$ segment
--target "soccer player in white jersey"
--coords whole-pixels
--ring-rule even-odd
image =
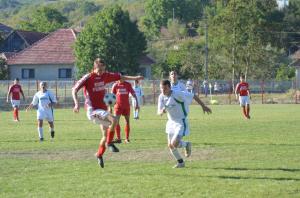
[[[179,91],[188,92],[184,84],[178,81],[177,75],[176,71],[172,70],[169,74],[169,78],[171,82],[171,89],[175,91]],[[203,103],[199,97],[195,94],[193,94],[193,98],[197,103],[203,107],[205,107],[206,108],[205,104]],[[205,112],[207,111],[203,108],[203,111]],[[186,107],[188,108],[188,105],[191,105],[189,104],[188,103]],[[211,111],[209,108],[209,112],[211,113]],[[191,101],[192,103],[192,100]]]
[[[40,91],[37,92],[34,96],[32,102],[26,109],[26,112],[34,106],[37,106],[37,112],[38,130],[40,142],[44,140],[43,131],[43,120],[47,120],[49,124],[50,129],[50,133],[52,140],[54,137],[54,133],[55,135],[54,128],[54,120],[53,109],[53,105],[57,103],[56,97],[54,95],[50,90],[47,90],[47,83],[45,82],[40,82]]]
[[[139,80],[135,80],[133,89],[135,92],[135,94],[137,98],[138,104],[140,108],[135,108],[137,104],[136,105],[136,101],[134,97],[132,97],[132,104],[134,111],[133,110],[134,115],[134,119],[139,119],[139,111],[140,113],[141,104],[145,104],[145,99],[143,91],[139,83]]]
[[[186,107],[186,103],[190,104],[193,99],[193,94],[188,92],[178,91],[171,90],[171,84],[169,80],[162,80],[160,84],[161,93],[158,99],[158,115],[162,115],[167,112],[168,120],[166,126],[166,132],[168,136],[168,146],[171,153],[177,161],[177,164],[172,168],[181,168],[185,167],[185,163],[178,150],[178,148],[185,148],[185,156],[188,157],[191,155],[191,142],[187,142],[182,140],[183,137],[189,135],[189,127],[187,118],[189,111]],[[211,113],[211,111],[208,107],[203,104],[202,108],[203,108],[204,112]]]

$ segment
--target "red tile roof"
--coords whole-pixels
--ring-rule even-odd
[[[33,44],[33,45],[21,51],[14,56],[8,59],[8,65],[41,64],[74,64],[75,60],[75,56],[73,55],[73,51],[72,47],[76,39],[76,35],[72,29],[59,29]]]
[[[6,60],[15,55],[17,54],[14,52],[4,52],[0,54],[0,57],[4,58]]]

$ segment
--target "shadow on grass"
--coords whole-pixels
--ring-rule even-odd
[[[266,146],[266,145],[269,146],[300,146],[300,144],[282,144],[278,143],[280,144],[272,143],[235,143],[231,142],[225,143],[200,143],[202,142],[198,143],[197,145],[199,145],[203,144],[201,145],[212,146],[229,146],[227,145],[234,146],[238,146],[251,145]]]
[[[286,168],[241,168],[238,167],[234,168],[212,168],[210,169],[223,170],[230,170],[245,171],[250,171],[248,170],[253,171],[283,171],[292,172],[296,172],[300,171],[300,169]]]

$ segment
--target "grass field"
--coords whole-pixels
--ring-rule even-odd
[[[62,110],[56,110],[55,115],[56,138],[52,143],[49,139],[48,127],[44,127],[46,141],[41,143],[37,141],[39,137],[36,130],[35,111],[20,113],[21,123],[13,123],[11,112],[0,112],[0,197],[131,197],[273,197],[300,197],[300,105],[252,105],[252,120],[244,120],[237,105],[225,106],[211,106],[213,114],[208,116],[203,114],[198,106],[191,106],[190,120],[191,136],[185,138],[193,143],[192,156],[186,160],[186,169],[171,169],[175,162],[168,152],[164,130],[167,116],[162,117],[156,116],[156,106],[147,106],[142,109],[141,119],[137,121],[131,120],[131,143],[119,145],[121,152],[117,153],[106,152],[104,157],[105,161],[105,169],[98,168],[94,154],[97,149],[100,136],[98,127],[87,121],[84,111],[74,115],[70,109]]]

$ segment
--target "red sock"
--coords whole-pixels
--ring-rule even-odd
[[[250,114],[250,106],[248,104],[247,109],[247,116],[251,115]]]
[[[107,132],[107,144],[110,144],[112,141],[114,137],[114,131],[110,131],[110,129],[108,129]]]
[[[120,126],[121,125],[117,124],[115,130],[116,128],[116,133],[117,139],[119,139],[120,141],[121,137],[120,132],[121,128],[120,130]]]
[[[13,117],[15,121],[17,118],[16,109],[13,109]]]
[[[98,152],[97,153],[97,157],[99,157],[103,155],[106,149],[106,147],[101,145],[99,145]]]
[[[125,126],[125,134],[127,141],[129,139],[130,127],[131,126],[127,123]]]
[[[18,109],[14,110],[16,111],[16,119],[19,120],[19,118]]]
[[[244,106],[242,107],[244,116],[247,117],[246,107]]]

